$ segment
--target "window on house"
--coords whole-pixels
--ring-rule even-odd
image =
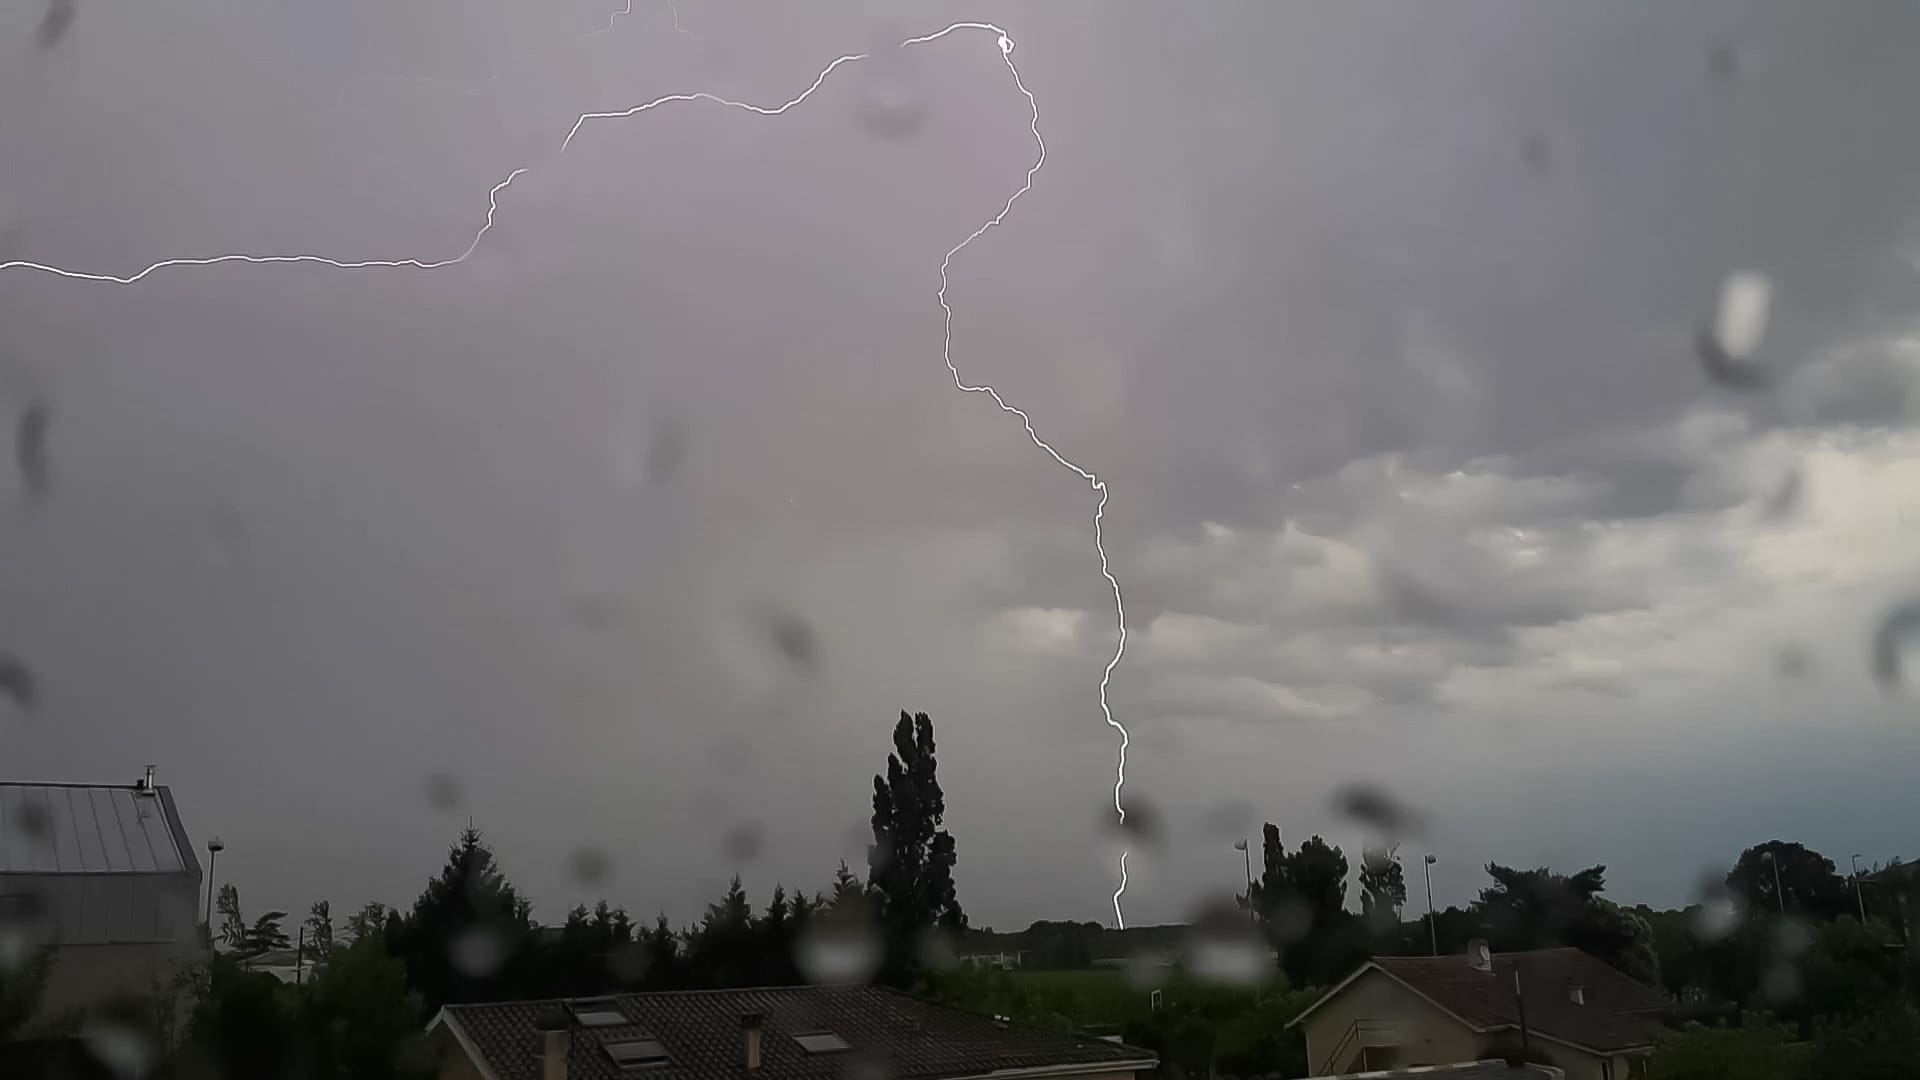
[[[820,1054],[847,1050],[850,1046],[842,1037],[830,1032],[817,1032],[793,1035],[794,1040],[809,1054]]]
[[[617,1006],[611,999],[598,999],[569,1002],[568,1009],[576,1022],[584,1027],[606,1027],[633,1023]]]
[[[663,1044],[655,1039],[638,1039],[606,1044],[603,1048],[611,1060],[622,1069],[634,1069],[668,1063],[669,1056]]]

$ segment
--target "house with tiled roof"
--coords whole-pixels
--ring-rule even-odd
[[[865,986],[807,986],[751,989],[638,993],[593,998],[447,1005],[429,1023],[441,1080],[848,1080],[1048,1080],[1134,1080],[1158,1065],[1153,1053],[1109,1040],[1057,1033],[955,1009],[884,988]]]
[[[1310,1075],[1319,1075],[1476,1061],[1511,1053],[1525,1041],[1535,1060],[1544,1058],[1563,1070],[1570,1080],[1628,1080],[1635,1059],[1649,1053],[1673,1000],[1664,992],[1642,984],[1591,955],[1569,947],[1494,955],[1476,940],[1466,956],[1378,957],[1366,962],[1288,1024],[1304,1031]]]
[[[1512,1064],[1498,1058],[1483,1061],[1467,1062],[1451,1065],[1410,1066],[1398,1069],[1379,1070],[1322,1077],[1313,1077],[1308,1080],[1558,1080],[1565,1075],[1556,1067],[1525,1064]]]

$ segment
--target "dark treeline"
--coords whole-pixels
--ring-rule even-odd
[[[1622,906],[1605,897],[1605,866],[1562,872],[1487,864],[1488,883],[1466,906],[1407,913],[1407,873],[1392,848],[1364,850],[1356,863],[1317,835],[1289,850],[1274,825],[1264,827],[1250,890],[1186,925],[1111,930],[1096,923],[1040,921],[1010,934],[969,927],[954,888],[955,840],[946,830],[930,719],[902,714],[871,797],[871,837],[864,875],[842,863],[825,886],[748,895],[737,876],[690,926],[633,916],[605,902],[575,907],[556,925],[543,925],[476,828],[463,831],[417,897],[405,908],[370,903],[338,920],[324,899],[290,932],[287,912],[245,913],[239,888],[222,888],[207,935],[224,945],[211,964],[183,972],[142,1000],[106,1003],[86,1022],[120,1024],[157,1048],[157,1076],[409,1080],[431,1074],[422,1025],[444,1003],[592,995],[622,991],[876,980],[1028,1023],[1116,1032],[1160,1055],[1168,1076],[1295,1076],[1306,1064],[1291,1017],[1370,955],[1458,954],[1476,937],[1500,952],[1573,945],[1676,997],[1675,1031],[1650,1062],[1652,1080],[1728,1077],[1797,1080],[1829,1075],[1920,1075],[1920,1041],[1893,1037],[1920,1031],[1914,1008],[1920,972],[1908,939],[1902,870],[1844,879],[1827,857],[1780,840],[1746,849],[1703,902],[1677,912]],[[0,979],[0,1038],[75,1027],[82,1017],[28,1023],[45,955]],[[1184,947],[1206,936],[1243,945],[1253,964],[1235,976],[1185,968]],[[943,964],[953,954],[1018,954],[1019,974]],[[287,955],[295,945],[304,975],[294,986],[257,968]],[[1073,970],[1125,963],[1129,978]]]
[[[238,887],[222,887],[206,937],[223,945],[208,965],[183,971],[142,998],[103,1003],[89,1016],[64,1016],[29,1025],[51,952],[0,982],[0,1038],[70,1034],[105,1017],[156,1049],[157,1075],[358,1080],[399,1080],[432,1074],[421,1032],[434,1011],[448,1003],[590,995],[626,991],[854,981],[913,987],[940,952],[952,953],[968,926],[954,886],[955,842],[946,828],[931,719],[901,713],[883,772],[875,776],[871,801],[871,838],[863,877],[842,862],[825,887],[811,891],[776,885],[764,902],[751,901],[737,876],[692,926],[674,926],[664,914],[643,922],[607,902],[573,908],[557,926],[542,926],[477,828],[464,829],[418,897],[404,910],[373,901],[337,923],[328,900],[317,901],[292,935],[283,910],[246,917]],[[305,974],[292,986],[258,968],[291,950]]]

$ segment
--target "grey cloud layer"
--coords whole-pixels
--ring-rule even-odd
[[[1112,620],[1089,545],[1093,496],[984,401],[955,395],[938,360],[937,257],[1001,204],[1033,156],[1023,108],[990,41],[955,41],[914,54],[932,111],[914,139],[876,140],[854,123],[850,81],[777,121],[690,106],[604,126],[555,162],[552,145],[577,114],[689,88],[783,101],[839,53],[966,16],[1009,26],[1052,153],[1032,195],[953,267],[955,357],[1111,482],[1108,530],[1136,635],[1113,699],[1138,736],[1132,775],[1193,840],[1142,864],[1134,919],[1179,917],[1197,885],[1235,876],[1200,821],[1230,797],[1300,832],[1333,828],[1324,792],[1350,775],[1383,776],[1432,809],[1456,895],[1478,859],[1535,853],[1628,864],[1644,825],[1624,811],[1564,814],[1545,780],[1489,795],[1477,763],[1548,778],[1576,759],[1601,800],[1655,769],[1719,792],[1786,769],[1804,734],[1753,704],[1783,643],[1804,642],[1823,677],[1810,711],[1849,727],[1817,750],[1829,775],[1902,761],[1852,652],[1878,605],[1907,582],[1898,517],[1915,406],[1910,247],[1919,156],[1899,112],[1920,85],[1909,59],[1920,16],[1878,5],[1699,4],[1651,17],[1633,5],[1295,8],[1251,3],[1173,19],[1162,6],[1087,4],[916,11],[679,5],[695,44],[645,1],[603,35],[605,10],[272,9],[216,3],[83,13],[59,51],[0,60],[1,239],[21,257],[121,272],[168,255],[290,249],[377,256],[458,251],[505,170],[534,161],[472,265],[436,275],[240,269],[168,272],[125,290],[0,273],[11,375],[55,394],[55,504],[13,534],[4,585],[15,646],[42,667],[50,713],[4,727],[10,772],[92,780],[159,760],[197,830],[225,834],[231,872],[264,903],[408,898],[462,816],[427,809],[420,778],[448,769],[548,914],[581,895],[564,868],[580,843],[613,855],[615,899],[685,917],[728,872],[719,836],[739,819],[767,825],[770,853],[745,871],[754,886],[823,880],[843,854],[896,710],[926,708],[939,722],[968,908],[985,923],[1103,914],[1113,865],[1095,835],[1115,748],[1093,700]],[[1749,264],[1775,277],[1777,396],[1734,401],[1700,377],[1690,343],[1721,274]],[[822,676],[799,680],[770,660],[748,614],[769,601],[805,613],[819,633]],[[1775,827],[1862,836],[1891,809],[1804,796]],[[684,428],[686,460],[665,485],[635,467],[663,414]],[[1621,871],[1651,901],[1681,900],[1691,867]],[[1791,472],[1805,479],[1795,512],[1769,523],[1763,506]],[[1751,838],[1713,836],[1665,853],[1689,865]],[[1732,43],[1735,79],[1710,61]]]

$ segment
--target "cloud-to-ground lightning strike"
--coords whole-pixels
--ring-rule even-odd
[[[1030,109],[1030,127],[1038,152],[1020,187],[1006,199],[1000,211],[947,251],[940,262],[937,299],[943,312],[942,358],[958,391],[989,396],[1001,410],[1018,418],[1034,445],[1089,484],[1099,496],[1093,520],[1094,541],[1102,573],[1115,599],[1117,637],[1115,650],[1105,666],[1099,685],[1099,701],[1104,720],[1120,737],[1113,793],[1116,814],[1124,825],[1126,810],[1122,799],[1130,734],[1114,716],[1108,696],[1113,672],[1124,657],[1127,638],[1124,598],[1104,544],[1104,514],[1110,494],[1106,483],[1098,475],[1068,459],[1038,433],[1029,414],[1008,402],[992,385],[967,383],[951,354],[953,310],[948,300],[950,266],[955,256],[1008,217],[1017,201],[1030,190],[1048,155],[1040,130],[1038,104],[1013,62],[1014,40],[993,23],[962,22],[901,42],[902,48],[935,42],[960,31],[984,31],[994,34],[1006,67]],[[29,270],[74,280],[129,286],[165,268],[227,264],[315,264],[344,270],[377,269],[436,270],[465,263],[494,227],[501,194],[531,167],[516,168],[490,189],[485,221],[458,255],[435,260],[415,258],[342,260],[313,254],[259,255],[240,253],[160,260],[127,276],[88,272],[24,260],[0,261],[0,271]],[[840,55],[823,68],[802,92],[778,106],[762,106],[701,92],[666,95],[623,110],[580,114],[561,143],[559,154],[563,154],[588,121],[628,118],[672,102],[704,101],[765,116],[778,116],[808,100],[837,68],[870,58],[868,53]],[[1125,927],[1122,902],[1127,886],[1127,851],[1121,851],[1118,886],[1111,897],[1117,925]],[[631,3],[615,16],[631,12]]]

